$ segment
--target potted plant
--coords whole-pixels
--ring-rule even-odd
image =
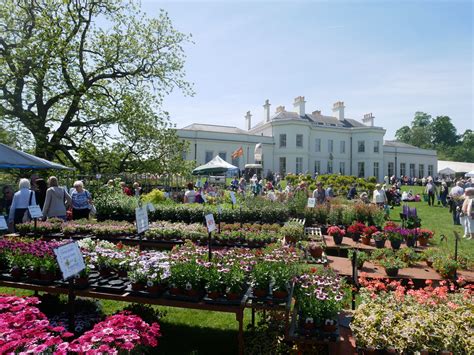
[[[271,287],[273,298],[280,299],[286,299],[288,295],[288,291],[290,286],[290,283],[295,274],[293,264],[285,262],[274,262],[271,273],[272,275]]]
[[[40,272],[40,279],[44,281],[50,282],[54,281],[57,277],[57,272],[58,274],[59,267],[55,258],[51,256],[46,256],[46,255],[41,259]]]
[[[355,221],[355,222],[348,227],[346,231],[348,236],[350,236],[354,242],[358,242],[360,239],[364,229],[366,227],[363,223]]]
[[[420,258],[417,252],[411,248],[402,248],[396,252],[396,256],[401,260],[404,262],[409,266],[411,266],[415,264],[419,259]]]
[[[385,259],[379,261],[379,262],[382,267],[384,267],[386,274],[391,277],[396,277],[400,268],[404,268],[406,266],[404,262],[397,258],[387,258]]]
[[[258,298],[263,298],[269,295],[270,285],[272,281],[272,272],[273,262],[263,261],[256,264],[253,268],[250,275],[252,284],[252,291],[254,296]]]
[[[397,250],[399,249],[404,238],[401,232],[401,228],[388,228],[386,227],[384,231],[385,234],[387,238],[390,242],[392,249]]]
[[[318,242],[312,241],[308,243],[307,248],[307,249],[312,257],[316,259],[322,257],[324,250],[324,245],[322,242]]]
[[[89,282],[90,266],[86,264],[85,268],[74,278],[74,285],[76,288],[83,289],[88,287],[89,286]]]
[[[380,249],[385,247],[386,237],[384,233],[379,231],[376,231],[372,236],[373,239],[375,243],[376,248]]]
[[[362,239],[362,243],[366,245],[370,245],[370,241],[374,233],[377,232],[377,228],[374,226],[368,226],[363,229]]]
[[[280,233],[284,236],[285,240],[286,243],[293,244],[300,240],[304,239],[304,225],[298,222],[289,221],[281,228]]]
[[[226,298],[229,300],[234,300],[241,299],[244,292],[245,288],[246,275],[243,269],[238,265],[233,265],[228,269],[223,272],[223,281],[226,287],[225,291],[226,293]]]
[[[365,252],[361,251],[357,251],[356,253],[357,257],[356,260],[358,269],[362,269],[365,262],[370,260],[369,254]],[[352,260],[355,250],[351,249],[348,251],[348,256],[349,260]]]
[[[175,263],[170,266],[170,274],[169,278],[170,288],[175,292],[177,288],[177,294],[183,294],[187,296],[195,298],[202,294],[204,287],[204,275],[207,269],[202,264],[198,264],[195,260],[191,260],[187,261],[180,261]]]
[[[408,247],[414,247],[417,239],[417,232],[416,228],[412,229],[405,229],[404,232],[404,236],[406,243]]]
[[[210,265],[207,269],[204,275],[205,287],[207,292],[207,296],[211,299],[216,299],[222,297],[225,290],[225,285],[223,275],[223,273],[219,271],[217,265]]]
[[[432,267],[434,262],[435,258],[440,256],[440,252],[438,249],[434,248],[428,248],[422,252],[421,257],[426,263],[428,267]]]
[[[133,291],[144,291],[147,284],[147,275],[146,271],[140,268],[135,268],[128,273],[128,276],[131,282],[131,287]]]
[[[327,233],[330,236],[332,236],[335,244],[338,245],[342,244],[342,241],[345,234],[345,231],[342,229],[336,226],[332,226],[328,228]]]
[[[448,257],[436,257],[433,262],[433,266],[436,271],[444,278],[448,278],[450,279],[454,278],[456,271],[459,267],[459,263],[453,259]]]
[[[419,229],[418,232],[418,242],[420,246],[427,246],[429,240],[433,238],[434,234],[433,232],[427,229]]]

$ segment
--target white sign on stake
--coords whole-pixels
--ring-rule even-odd
[[[205,216],[207,228],[209,233],[210,233],[215,230],[216,230],[216,225],[215,223],[213,214],[209,214]]]
[[[6,220],[4,216],[0,216],[0,230],[7,230],[8,228],[8,226]]]
[[[43,214],[39,205],[31,205],[33,206],[28,206],[28,208],[30,215],[32,219],[37,218],[42,218],[43,216]]]
[[[81,251],[77,242],[73,242],[61,246],[54,249],[57,261],[63,276],[63,279],[66,280],[73,276],[78,274],[85,269],[85,265]]]
[[[232,190],[230,193],[231,200],[233,205],[237,204],[236,203],[236,197],[234,192]]]
[[[307,207],[312,208],[316,207],[315,206],[316,199],[314,198],[308,198]]]
[[[136,223],[137,231],[139,234],[149,229],[149,223],[148,219],[147,208],[146,207],[140,208],[142,207],[138,207],[137,209],[136,207]]]
[[[148,203],[147,206],[148,211],[153,212],[155,211],[155,208],[153,204],[152,203]]]

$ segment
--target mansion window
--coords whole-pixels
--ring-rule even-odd
[[[379,172],[379,162],[374,162],[373,169],[373,177],[374,175],[377,179],[378,182]]]
[[[314,173],[316,173],[320,174],[321,170],[320,168],[321,162],[319,161],[315,161],[314,169]]]
[[[285,148],[286,146],[286,134],[280,134],[279,145],[280,148]]]
[[[328,152],[331,153],[333,152],[333,140],[329,139],[331,140],[328,140]]]
[[[362,178],[365,177],[365,163],[363,162],[358,162],[358,177]]]
[[[226,160],[226,152],[219,152],[219,157],[224,160]]]
[[[280,157],[279,160],[279,170],[280,174],[282,177],[286,175],[286,157]]]
[[[343,153],[341,154],[345,153],[345,143],[346,143],[345,141],[341,141],[340,144],[340,153]]]
[[[213,159],[213,151],[206,151],[205,154],[205,163],[207,163]]]
[[[389,162],[388,165],[388,176],[391,177],[394,175],[395,175],[394,168],[394,164],[393,162]]]
[[[409,167],[410,171],[410,175],[409,176],[413,178],[414,176],[415,178],[415,164],[410,164]]]
[[[327,164],[327,172],[328,174],[332,174],[333,172],[333,161],[329,160]]]
[[[339,171],[341,175],[345,175],[345,162],[340,162]]]
[[[361,153],[365,152],[365,141],[358,141],[358,152]]]
[[[301,174],[303,171],[303,158],[301,157],[297,157],[296,160],[296,174]]]
[[[405,176],[406,174],[406,163],[400,163],[400,176]]]
[[[428,176],[433,176],[433,173],[434,169],[433,165],[428,165]]]
[[[315,152],[320,152],[321,150],[321,139],[317,138],[316,140],[315,138]]]
[[[303,148],[303,135],[301,134],[297,134],[296,137],[296,147],[301,148]]]
[[[374,141],[374,153],[379,153],[380,142],[378,141]]]
[[[419,178],[425,177],[424,176],[424,164],[419,164]]]

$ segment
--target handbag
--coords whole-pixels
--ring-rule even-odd
[[[24,214],[22,218],[22,223],[27,223],[31,221],[31,217],[28,207]],[[33,191],[30,191],[29,203],[28,206],[31,206],[32,199],[33,193]]]

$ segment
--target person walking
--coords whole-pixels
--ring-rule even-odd
[[[36,205],[35,192],[30,190],[31,186],[29,179],[20,179],[19,184],[19,190],[14,194],[10,209],[10,212],[8,218],[10,228],[13,232],[16,225],[24,222],[24,218],[25,214],[28,210],[28,206]]]
[[[446,208],[447,202],[448,190],[447,183],[444,181],[442,181],[439,194],[440,200],[444,208],[445,206]]]
[[[373,192],[373,197],[372,202],[378,206],[382,208],[388,203],[386,194],[384,190],[382,188],[380,184],[376,184],[375,189]]]
[[[430,206],[434,206],[435,197],[437,192],[436,186],[435,185],[432,179],[428,179],[427,183],[426,184],[425,192],[427,193],[428,197],[428,205]]]
[[[465,224],[465,233],[464,238],[471,240],[474,236],[474,187],[470,187],[465,190],[465,197],[464,202],[462,206],[462,212],[465,218],[464,222]]]
[[[187,190],[185,191],[184,198],[184,203],[195,203],[196,201],[196,193],[194,189],[193,183],[189,182],[187,185]]]
[[[326,200],[326,191],[323,189],[321,181],[317,183],[317,187],[313,192],[313,198],[315,198],[316,205],[323,205]]]
[[[43,216],[46,218],[52,218],[54,217],[62,219],[65,221],[67,216],[67,207],[71,206],[72,201],[71,197],[67,191],[63,188],[58,186],[58,180],[55,176],[51,176],[48,180],[49,187],[46,193],[46,197],[43,209]]]
[[[74,220],[85,219],[89,219],[90,210],[92,203],[92,197],[89,191],[85,190],[84,186],[82,181],[75,181],[73,185],[74,189],[71,194],[72,206],[72,219]]]
[[[348,192],[347,197],[348,200],[353,200],[357,194],[357,189],[356,191],[357,184],[353,184]]]

